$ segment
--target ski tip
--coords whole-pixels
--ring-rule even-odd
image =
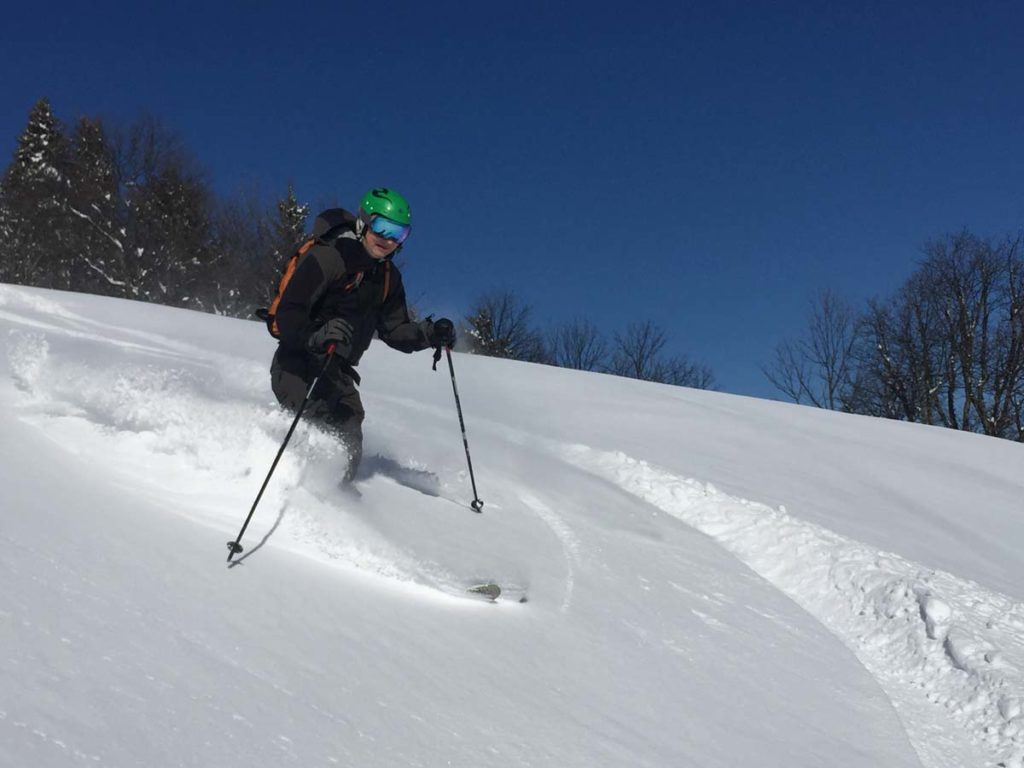
[[[466,591],[471,594],[487,598],[492,601],[496,601],[501,594],[501,588],[496,584],[488,583],[469,587]]]
[[[511,587],[511,591],[507,590],[503,590],[500,586],[494,583],[484,583],[467,588],[466,592],[472,595],[488,599],[491,602],[497,602],[500,597],[504,601],[516,602],[520,604],[524,604],[528,602],[528,598],[525,589],[517,586]]]

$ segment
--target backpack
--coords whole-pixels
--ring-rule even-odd
[[[276,320],[276,314],[286,287],[290,281],[301,258],[315,245],[331,245],[347,231],[355,231],[355,216],[340,208],[323,211],[316,219],[313,236],[303,241],[283,266],[273,299],[268,307],[255,309],[254,315],[264,321],[271,336],[280,339],[280,333]],[[365,273],[361,271],[345,276],[348,281],[343,290],[347,292],[357,289]],[[390,260],[385,263],[385,271],[382,302],[388,298],[390,283]]]

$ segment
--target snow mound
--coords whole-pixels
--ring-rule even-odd
[[[879,551],[756,502],[733,498],[700,481],[682,478],[621,453],[606,453],[575,445],[562,452],[566,460],[603,477],[712,537],[800,605],[843,641],[881,684],[900,712],[918,708],[921,691],[939,714],[986,751],[994,762],[1012,768],[1024,767],[1024,719],[1021,715],[1021,693],[1024,689],[1024,606],[977,584],[909,562],[896,554]],[[939,764],[951,745],[946,739],[937,738],[932,727],[918,729],[913,718],[904,719],[909,736],[928,764]]]

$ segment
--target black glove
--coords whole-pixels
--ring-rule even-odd
[[[452,321],[446,318],[441,318],[433,322],[431,337],[431,347],[454,347],[456,342],[456,334],[455,327]]]
[[[336,352],[343,357],[347,357],[351,351],[353,327],[348,321],[340,317],[336,317],[329,320],[317,330],[312,333],[307,342],[307,348],[313,353],[325,353],[331,344],[336,345]]]

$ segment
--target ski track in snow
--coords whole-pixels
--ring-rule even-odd
[[[621,453],[600,452],[585,446],[564,446],[552,449],[562,459],[607,480],[709,536],[800,605],[845,643],[878,681],[895,706],[923,763],[930,768],[954,768],[949,747],[958,740],[918,727],[911,713],[930,705],[989,756],[987,766],[1024,767],[1024,605],[966,580],[916,564],[857,542],[768,506],[726,495],[711,485],[681,477]]]
[[[571,527],[565,522],[563,518],[552,511],[547,505],[534,495],[522,491],[519,499],[542,520],[554,534],[562,546],[564,556],[567,567],[567,575],[564,594],[561,607],[563,613],[568,611],[571,605],[575,583],[575,568],[580,564],[581,556],[581,544]]]

